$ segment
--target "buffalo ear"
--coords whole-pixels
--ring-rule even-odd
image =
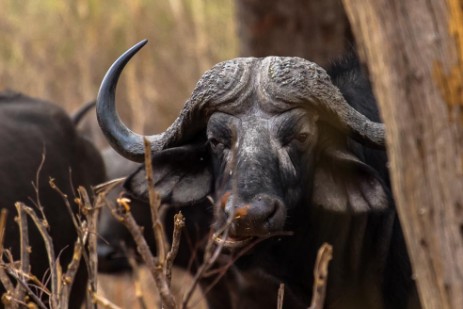
[[[178,206],[182,206],[197,202],[203,199],[210,193],[212,185],[212,174],[210,168],[208,153],[204,145],[190,145],[167,149],[153,155],[152,159],[153,173],[155,188],[160,196],[162,202]],[[137,198],[148,200],[145,166],[143,165],[127,179],[124,185],[129,194]]]
[[[314,183],[312,201],[315,205],[331,211],[347,213],[361,213],[371,211],[380,211],[384,210],[389,206],[388,189],[377,172],[373,168],[361,161],[355,156],[347,151],[331,149],[330,151],[326,151],[323,159],[316,165],[314,177]]]

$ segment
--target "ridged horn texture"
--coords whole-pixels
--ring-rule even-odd
[[[265,58],[237,58],[217,64],[202,76],[178,117],[164,133],[145,137],[150,141],[152,152],[183,144],[197,137],[197,133],[205,129],[209,118],[212,113],[219,111],[236,115],[246,111],[251,104],[266,105],[261,107],[265,110],[278,110],[283,111],[296,106],[304,108],[313,108],[319,111],[323,119],[338,128],[344,130],[361,143],[378,148],[384,148],[384,124],[371,121],[348,104],[337,87],[332,83],[328,74],[317,64],[298,57],[269,57]],[[112,147],[124,157],[137,162],[142,162],[144,157],[143,144],[143,136],[133,132],[124,125],[117,114],[115,106],[115,91],[118,79],[127,62],[146,44],[145,40],[135,45],[116,60],[103,79],[97,99],[97,115],[100,126]],[[248,97],[255,97],[250,101]]]
[[[384,124],[372,121],[349,105],[338,88],[332,82],[329,76],[324,69],[314,63],[304,59],[296,57],[268,57],[263,60],[261,74],[261,79],[260,83],[264,85],[264,90],[273,101],[285,102],[291,104],[299,105],[302,107],[308,105],[316,109],[321,113],[321,117],[334,126],[340,129],[347,131],[355,139],[361,143],[376,148],[384,148],[385,142],[385,129]]]

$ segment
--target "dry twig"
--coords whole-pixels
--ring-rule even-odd
[[[58,275],[58,269],[56,261],[56,257],[53,244],[52,239],[47,229],[48,224],[44,223],[45,217],[44,220],[39,219],[36,213],[32,208],[28,207],[21,203],[19,203],[21,207],[27,214],[31,218],[38,229],[44,242],[50,267],[51,293],[50,297],[51,307],[54,308],[59,308],[59,301],[58,296],[60,293],[60,287]]]
[[[215,212],[220,211],[225,208],[231,194],[232,200],[231,202],[233,206],[225,224],[209,237],[204,253],[203,263],[199,267],[193,279],[193,282],[184,297],[182,303],[182,309],[186,309],[187,305],[193,294],[193,293],[200,281],[215,263],[222,251],[224,246],[224,242],[222,242],[217,245],[215,244],[214,237],[218,236],[223,239],[227,239],[230,227],[235,217],[235,203],[237,188],[236,176],[232,184],[232,192],[227,191],[222,196],[222,198],[217,202],[220,203],[219,207],[215,207]],[[236,145],[237,141],[235,132],[233,130],[232,135],[232,151],[231,164],[232,168],[236,167],[237,153],[237,149]],[[218,282],[222,276],[219,275],[210,286],[210,288]],[[230,174],[237,172],[235,170],[229,170]],[[213,215],[216,217],[217,213]]]
[[[98,207],[94,207],[91,202],[87,192],[84,187],[80,186],[78,190],[80,198],[79,201],[81,203],[80,208],[86,218],[86,233],[88,236],[87,251],[88,249],[88,259],[86,260],[87,264],[88,273],[87,292],[87,299],[89,300],[93,297],[91,296],[96,294],[97,288],[97,262],[97,229],[98,211]],[[87,301],[87,308],[95,308],[94,302]],[[97,203],[100,203],[103,196],[99,195],[97,199]]]
[[[101,306],[101,308],[108,309],[123,309],[107,299],[95,293],[93,295],[93,303],[94,303]]]
[[[154,188],[154,181],[152,165],[151,158],[151,149],[149,141],[144,137],[145,157],[145,168],[147,185],[149,198],[149,202],[152,220],[153,227],[154,237],[156,244],[157,255],[159,267],[163,267],[166,259],[167,245],[166,235],[164,230],[163,225],[160,220],[159,215],[160,199]]]
[[[161,296],[162,303],[168,308],[176,308],[176,302],[173,296],[167,276],[166,265],[167,240],[163,225],[160,220],[158,211],[160,204],[160,199],[155,190],[151,157],[151,146],[148,140],[144,137],[145,165],[146,178],[149,197],[149,201],[152,219],[153,229],[155,238],[157,253],[157,259],[154,259],[156,271],[152,270],[158,288]]]
[[[166,308],[170,309],[176,308],[175,301],[169,288],[166,281],[165,274],[162,267],[159,267],[159,264],[156,259],[151,253],[150,249],[143,235],[142,228],[138,225],[130,212],[126,212],[125,208],[120,205],[118,208],[110,203],[106,204],[111,208],[111,210],[116,216],[124,224],[131,234],[134,241],[137,247],[137,250],[147,266],[156,283],[156,285],[161,295],[161,297]]]
[[[30,259],[29,236],[29,232],[27,218],[25,214],[21,203],[17,202],[15,205],[18,215],[17,219],[17,223],[19,228],[20,240],[20,269],[21,273],[29,274],[30,270]],[[15,291],[15,298],[18,300],[23,300],[26,294],[26,291],[22,284],[17,284]]]
[[[172,276],[172,269],[174,260],[177,255],[179,248],[182,229],[184,228],[185,224],[185,218],[181,212],[180,212],[174,216],[174,224],[173,239],[170,251],[168,253],[166,259],[166,275],[167,281],[170,287]]]
[[[280,285],[278,291],[277,305],[277,309],[281,309],[283,308],[284,292],[284,287],[285,287],[284,283],[280,283]]]
[[[28,277],[28,276],[20,271],[12,267],[8,267],[7,270],[8,274],[14,278],[17,282],[19,286],[20,285],[26,290],[28,294],[39,308],[46,309],[47,309],[47,307],[39,297],[32,290],[29,283],[24,279]],[[10,299],[11,305],[17,305],[20,303],[24,303],[19,299],[15,297]]]
[[[71,260],[67,268],[66,273],[62,277],[62,288],[59,295],[59,304],[63,305],[68,303],[72,286],[79,267],[86,240],[86,235],[82,238],[84,239],[78,238],[74,246],[73,255]]]
[[[3,256],[4,248],[3,243],[5,232],[6,225],[6,221],[8,210],[2,208],[0,216],[0,259],[1,263],[0,268],[0,281],[5,288],[6,292],[2,297],[2,301],[6,306],[6,303],[10,303],[10,299],[13,299],[11,294],[14,289],[14,286],[10,279],[5,271],[3,260]]]
[[[41,159],[41,161],[37,169],[37,171],[35,177],[35,182],[31,182],[34,189],[36,196],[36,197],[35,201],[31,199],[31,202],[37,207],[41,214],[43,220],[43,224],[49,228],[48,222],[47,222],[44,210],[44,208],[41,203],[40,196],[39,185],[40,187],[40,174],[45,163],[46,157],[46,149],[44,144],[43,147]]]
[[[138,251],[148,268],[155,282],[160,294],[163,306],[168,309],[176,309],[176,302],[171,290],[169,281],[166,276],[171,270],[167,271],[168,265],[172,264],[171,260],[175,257],[176,250],[174,247],[167,262],[167,252],[168,244],[163,226],[160,220],[159,213],[160,200],[154,188],[154,183],[152,171],[150,145],[148,141],[144,138],[145,152],[145,167],[150,205],[154,234],[156,242],[157,257],[153,256],[145,238],[144,239],[142,228],[138,225],[130,212],[130,200],[123,198],[117,199],[117,205],[110,203],[106,203],[112,213],[120,222],[124,224],[131,234]],[[179,242],[175,238],[174,232],[174,243]]]
[[[329,263],[332,258],[332,252],[333,250],[331,245],[324,243],[318,251],[316,262],[314,268],[314,278],[312,299],[311,306],[307,309],[322,309],[324,305],[325,299],[328,276],[328,267]]]

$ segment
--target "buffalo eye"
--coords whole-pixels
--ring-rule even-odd
[[[307,140],[308,136],[308,133],[300,132],[302,133],[299,133],[294,137],[298,142],[303,143]]]
[[[209,138],[209,143],[211,147],[214,151],[223,151],[225,147],[224,143],[223,143],[217,139],[212,137],[213,138]]]

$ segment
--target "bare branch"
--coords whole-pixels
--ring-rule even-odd
[[[61,197],[71,218],[77,234],[78,238],[74,246],[73,257],[67,268],[66,274],[63,275],[63,289],[61,289],[59,298],[60,304],[68,304],[71,288],[82,258],[82,255],[86,263],[88,275],[92,273],[91,269],[89,267],[89,256],[84,249],[89,235],[87,226],[87,222],[81,220],[79,216],[76,215],[70,203],[68,195],[61,191],[61,190],[55,183],[53,178],[49,178],[49,186],[58,193]],[[75,201],[84,214],[86,214],[84,203],[81,198],[75,198]],[[91,294],[88,294],[88,299],[91,300]],[[92,304],[92,302],[88,300],[87,304]]]
[[[144,137],[145,161],[145,167],[146,177],[149,199],[153,228],[154,234],[154,238],[156,242],[157,255],[160,266],[163,267],[166,259],[167,243],[165,232],[162,224],[159,217],[160,198],[154,188],[154,182],[152,165],[151,156],[151,146],[148,140]]]
[[[328,267],[329,263],[332,258],[333,249],[331,245],[324,243],[318,251],[316,262],[314,268],[314,275],[313,292],[311,306],[307,309],[323,309],[325,300],[327,283],[328,277]]]
[[[18,215],[17,219],[17,223],[19,228],[20,240],[20,269],[22,273],[30,273],[30,251],[28,229],[28,225],[27,218],[21,205],[21,203],[14,203],[17,210]],[[23,300],[27,291],[24,288],[21,284],[17,284],[15,292],[15,298],[19,300]]]
[[[93,191],[98,195],[101,193],[103,193],[105,194],[110,191],[117,186],[122,183],[126,180],[126,177],[121,177],[123,178],[119,178],[111,180],[108,181],[97,185],[93,187]]]
[[[20,285],[26,290],[28,294],[33,300],[37,306],[43,309],[47,309],[47,307],[43,302],[30,287],[30,285],[23,279],[27,278],[27,274],[23,273],[20,271],[18,271],[11,267],[7,267],[8,272],[18,283]],[[19,300],[21,299],[14,298],[9,301],[16,302],[21,301]]]
[[[41,203],[40,196],[39,185],[40,187],[40,174],[44,165],[46,158],[46,149],[44,144],[43,146],[42,154],[41,159],[41,161],[37,169],[36,175],[35,182],[32,183],[36,196],[36,198],[35,203],[33,200],[32,202],[38,209],[39,210],[44,221],[44,223],[49,229],[49,226],[44,212],[44,208]]]
[[[98,209],[92,206],[88,193],[84,187],[80,186],[78,190],[82,204],[81,209],[84,214],[86,218],[87,226],[88,242],[87,246],[88,252],[87,269],[88,267],[88,287],[87,291],[90,300],[90,296],[95,294],[97,290],[97,255],[96,251],[97,245],[97,227]],[[87,305],[90,306],[91,302],[87,302]],[[98,201],[104,197],[100,196]]]
[[[220,238],[225,239],[228,237],[229,229],[232,223],[234,216],[235,207],[233,207],[231,214],[228,218],[226,223],[219,229],[209,238],[205,249],[203,262],[198,269],[193,279],[193,282],[188,290],[185,294],[182,303],[182,307],[183,309],[187,308],[188,303],[192,296],[201,278],[203,278],[205,274],[216,261],[223,249],[225,242],[221,242],[216,246],[214,239],[220,235]],[[228,201],[231,194],[230,192],[226,192],[221,198],[219,202],[220,203],[219,207],[215,207],[215,209],[223,209]],[[232,161],[234,157],[233,155]]]
[[[86,235],[84,235],[84,243],[82,243],[82,239],[78,238],[74,246],[73,255],[71,261],[68,265],[66,272],[62,277],[62,282],[63,287],[59,296],[59,302],[62,306],[62,304],[68,304],[71,290],[73,283],[79,267],[82,256],[82,253],[84,248],[84,244],[86,240]]]
[[[38,229],[44,241],[46,249],[50,267],[51,287],[52,292],[50,298],[52,308],[58,308],[59,283],[58,278],[58,272],[55,259],[55,254],[52,239],[47,229],[47,224],[44,223],[44,220],[40,220],[35,212],[32,208],[28,207],[21,203],[19,203],[24,210],[29,216],[31,218]]]
[[[82,238],[82,232],[80,228],[81,223],[79,219],[79,222],[78,219],[73,210],[70,204],[68,196],[63,192],[61,190],[55,183],[54,179],[50,177],[49,182],[49,184],[51,188],[57,192],[61,197],[71,218],[75,228],[78,234],[79,238]]]
[[[232,192],[229,191],[225,192],[217,203],[219,203],[218,207],[214,207],[215,211],[214,217],[216,217],[218,211],[222,211],[225,207],[231,195],[232,200],[231,202],[233,206],[225,224],[220,228],[209,238],[205,249],[203,263],[198,269],[193,279],[193,282],[186,294],[184,296],[182,304],[182,308],[187,308],[187,305],[192,296],[194,291],[200,280],[216,261],[223,249],[225,242],[220,242],[216,246],[214,239],[218,237],[222,239],[227,239],[230,227],[235,217],[235,210],[236,194],[231,194],[237,192],[237,183],[235,176],[232,185]],[[236,145],[237,141],[236,136],[236,132],[232,130],[232,145],[231,168],[236,169],[237,148]],[[217,279],[213,281],[214,286],[220,279],[220,274]],[[236,170],[230,170],[226,173],[236,173]]]
[[[284,294],[284,290],[285,286],[284,283],[280,283],[280,285],[278,291],[277,305],[277,309],[282,309],[283,307]]]
[[[0,257],[4,256],[3,255],[3,244],[5,232],[7,215],[8,215],[8,209],[4,208],[2,208],[0,214]]]
[[[156,258],[152,255],[149,247],[143,235],[142,228],[138,225],[130,212],[130,208],[126,199],[118,199],[118,202],[122,202],[117,206],[107,202],[108,207],[110,207],[111,211],[120,222],[124,224],[131,234],[134,241],[137,247],[137,250],[143,259],[155,281],[157,287],[160,293],[163,304],[167,309],[172,309],[176,308],[175,300],[167,283],[163,269],[158,262]],[[121,206],[125,204],[125,207]]]
[[[5,251],[4,249],[4,254],[6,257],[7,263],[2,263],[2,267],[8,271],[13,271],[17,273],[21,273],[20,275],[28,280],[29,284],[29,285],[33,285],[39,289],[43,293],[50,295],[51,291],[47,288],[45,284],[40,281],[36,276],[30,273],[23,273],[19,268],[19,262],[14,260],[13,256],[10,250],[6,249]]]
[[[173,238],[171,248],[167,255],[166,260],[166,275],[167,281],[169,285],[171,284],[172,274],[172,269],[174,260],[177,255],[180,243],[181,233],[185,225],[185,218],[181,212],[180,212],[174,216],[174,225]]]
[[[281,232],[270,234],[263,238],[260,238],[249,244],[241,250],[235,255],[224,265],[217,269],[211,270],[203,273],[203,277],[211,276],[218,273],[217,277],[204,289],[203,293],[205,294],[209,293],[211,289],[215,286],[233,264],[242,256],[248,252],[259,243],[269,238],[279,236],[292,236],[293,232],[289,231]]]
[[[95,293],[91,296],[93,296],[93,302],[98,305],[105,309],[122,309],[122,308],[111,302],[107,299]]]
[[[1,210],[0,219],[0,261],[3,261],[3,256],[4,248],[3,244],[5,232],[6,224],[6,220],[8,212],[8,210],[4,208]],[[11,293],[14,289],[14,287],[10,279],[7,275],[4,268],[3,263],[0,267],[0,280],[3,286],[5,287],[6,291]]]

